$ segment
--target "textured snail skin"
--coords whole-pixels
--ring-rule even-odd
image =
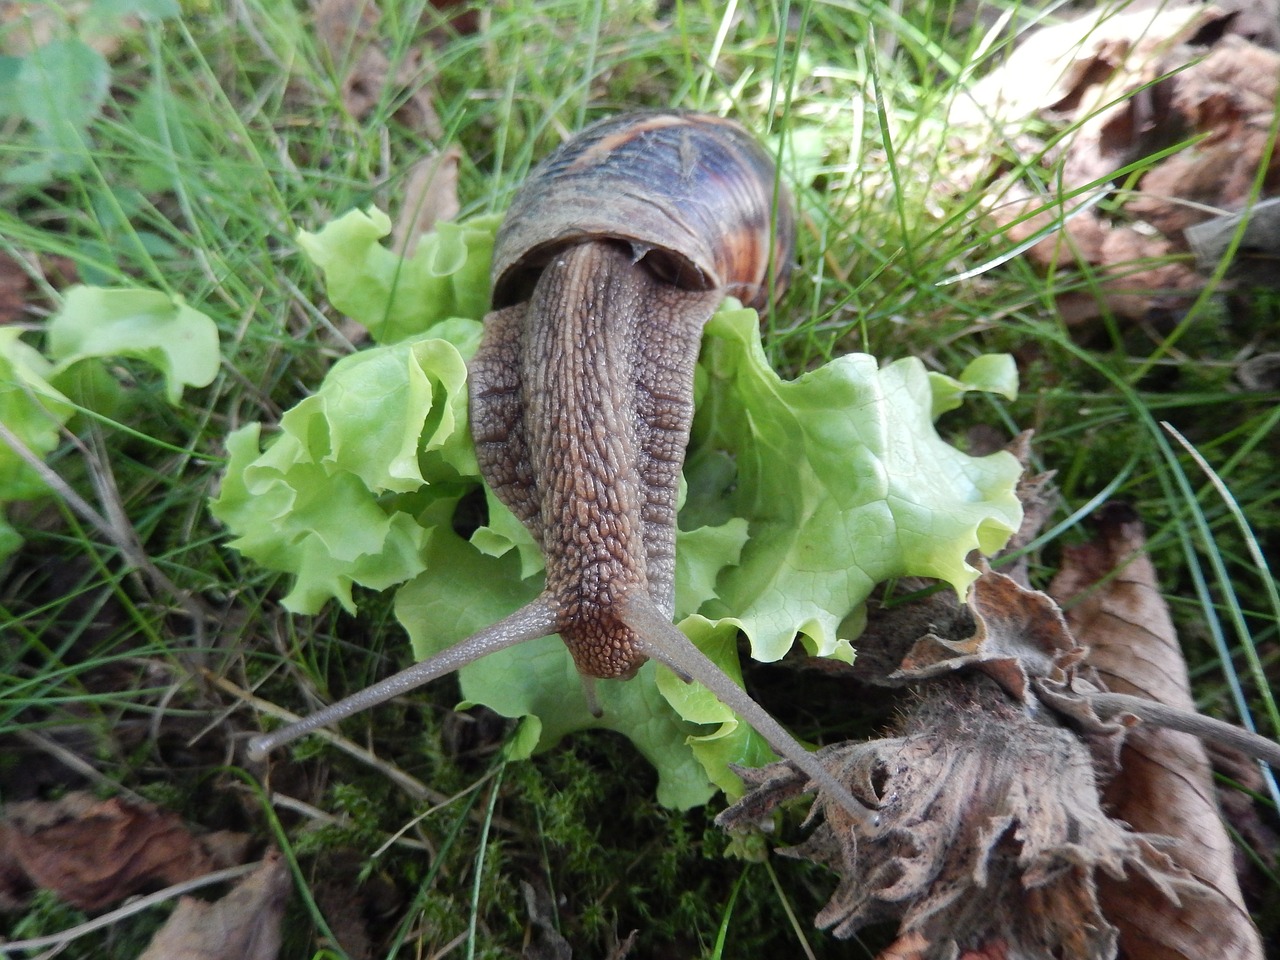
[[[630,679],[649,657],[706,686],[855,817],[867,819],[868,811],[771,717],[673,626],[677,494],[692,419],[694,370],[703,326],[727,294],[759,306],[767,303],[772,268],[775,292],[786,282],[794,233],[789,201],[777,202],[773,164],[746,132],[730,121],[698,114],[649,112],[623,115],[591,126],[544,161],[521,187],[497,236],[493,268],[494,300],[479,350],[469,365],[471,426],[482,477],[542,546],[546,563],[546,588],[530,605],[443,652],[294,725],[250,742],[251,755],[259,755],[305,732],[397,695],[502,648],[558,632],[573,658],[594,711],[593,679]]]
[[[734,122],[697,113],[631,113],[593,124],[538,166],[519,191],[496,238],[493,271],[494,309],[470,369],[472,430],[482,477],[539,541],[546,559],[547,593],[563,638],[584,678],[630,678],[647,658],[640,640],[619,615],[623,599],[647,596],[669,622],[674,612],[676,497],[693,411],[693,375],[703,327],[721,300],[730,293],[759,306],[768,301],[770,262],[790,264],[794,234],[789,201],[775,203],[773,164],[752,138]],[[770,229],[775,205],[783,211],[778,229]]]

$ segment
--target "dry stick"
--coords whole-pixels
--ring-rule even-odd
[[[32,939],[0,943],[0,955],[53,946],[60,946],[107,926],[150,907],[206,886],[239,878],[254,871],[262,865],[261,861],[227,868],[184,881],[133,901],[121,907],[61,932]]]
[[[202,609],[189,592],[181,589],[158,568],[142,548],[131,526],[125,521],[124,529],[120,529],[97,511],[74,490],[6,425],[0,421],[0,440],[6,444],[33,470],[38,474],[43,482],[60,497],[75,514],[98,531],[119,550],[126,560],[149,578],[155,586],[175,598],[192,621],[195,631],[203,633],[205,619],[214,619],[213,614]],[[82,443],[72,438],[88,460],[92,473],[97,474],[102,468],[96,457]],[[104,492],[98,480],[94,480],[100,494]]]
[[[85,760],[54,740],[40,732],[19,727],[16,734],[20,739],[34,747],[45,752],[70,769],[100,787],[108,787],[116,794],[122,794],[139,803],[145,804],[149,802],[146,798],[119,782],[111,779]]]
[[[319,728],[310,732],[379,772],[402,788],[412,799],[433,803],[430,813],[451,804],[487,781],[488,775],[455,795],[448,795],[429,787],[403,770],[334,732],[323,728]],[[298,722],[301,717],[245,690],[228,680],[206,670],[202,672],[209,683],[226,693],[239,699],[261,711],[286,721]],[[524,828],[505,818],[496,816],[492,818],[493,826],[513,835],[524,835]],[[479,822],[483,816],[482,811],[471,811],[470,818]]]
[[[1195,712],[1175,708],[1147,698],[1108,692],[1091,692],[1083,695],[1103,719],[1111,719],[1122,714],[1130,714],[1150,724],[1182,732],[1232,748],[1270,765],[1273,769],[1280,770],[1280,744],[1239,727]]]
[[[445,802],[449,799],[445,794],[434,790],[401,769],[381,759],[371,752],[330,730],[321,728],[313,731],[315,735],[376,770],[398,785],[413,799],[437,804]],[[289,722],[298,722],[301,717],[253,694],[230,681],[204,670],[204,677],[212,685],[263,712]]]

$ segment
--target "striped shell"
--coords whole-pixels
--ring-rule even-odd
[[[558,250],[585,241],[612,238],[624,243],[660,277],[688,289],[718,289],[758,309],[769,302],[769,260],[775,264],[775,293],[784,289],[790,271],[795,228],[790,199],[776,182],[773,162],[752,137],[734,121],[702,114],[669,111],[628,113],[592,124],[542,162],[531,174],[517,194],[497,236],[493,268],[494,308],[500,308],[525,299],[541,269]]]

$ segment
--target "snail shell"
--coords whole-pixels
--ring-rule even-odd
[[[629,245],[634,259],[665,280],[684,289],[717,290],[757,309],[768,304],[770,263],[774,264],[774,292],[784,290],[791,268],[795,229],[791,201],[776,176],[772,160],[743,127],[733,121],[694,112],[631,112],[592,124],[541,163],[521,187],[496,238],[493,269],[493,306],[497,309],[525,299],[545,264],[562,249],[585,241],[610,238]]]

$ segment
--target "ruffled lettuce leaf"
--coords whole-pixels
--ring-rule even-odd
[[[881,366],[870,356],[848,355],[791,382],[780,379],[765,361],[756,314],[731,302],[708,324],[698,371],[698,411],[689,451],[677,549],[677,613],[681,628],[731,675],[740,678],[736,639],[742,629],[760,659],[781,658],[799,635],[812,652],[848,658],[860,607],[878,581],[907,574],[940,577],[961,592],[977,573],[964,560],[970,550],[996,551],[1018,525],[1017,462],[1008,454],[973,459],[942,441],[932,421],[971,390],[1016,390],[1011,360],[979,358],[957,379],[928,374],[915,359]],[[466,540],[454,530],[479,479],[467,432],[465,370],[485,301],[495,218],[442,227],[444,239],[425,237],[413,259],[404,261],[379,243],[389,230],[388,218],[373,210],[349,214],[301,241],[303,248],[324,271],[333,303],[374,330],[382,345],[338,362],[318,390],[283,417],[280,434],[263,450],[257,424],[229,437],[230,464],[214,511],[238,537],[231,544],[262,564],[294,575],[289,609],[313,613],[329,597],[352,609],[354,584],[382,590],[398,584],[394,606],[418,657],[426,657],[520,607],[541,590],[542,557],[524,527],[489,492],[486,518]],[[525,719],[517,752],[548,747],[575,730],[602,727],[623,732],[659,771],[659,801],[678,808],[706,802],[715,785],[732,793],[741,788],[728,764],[760,764],[771,756],[766,744],[705,690],[649,663],[631,682],[598,682],[604,718],[590,716],[569,654],[555,637],[489,656],[459,672],[464,698]]]
[[[330,597],[354,612],[353,584],[381,590],[403,583],[426,569],[423,553],[431,531],[416,516],[438,498],[456,496],[459,488],[476,484],[477,468],[467,426],[466,361],[478,346],[480,323],[460,318],[435,324],[430,334],[352,354],[336,362],[317,391],[284,414],[279,433],[263,450],[260,424],[250,424],[232,433],[226,442],[229,461],[218,496],[211,502],[212,513],[238,535],[229,545],[264,566],[293,575],[293,587],[282,603],[294,613],[316,613]]]
[[[219,369],[220,353],[217,329],[210,317],[186,304],[181,297],[143,288],[107,288],[78,285],[66,291],[62,307],[48,324],[46,342],[47,352],[61,371],[85,359],[117,356],[138,358],[157,368],[165,378],[167,399],[176,405],[185,386],[203,387],[211,384]]]
[[[672,710],[657,688],[657,665],[649,663],[629,682],[599,681],[595,687],[604,716],[595,718],[588,709],[580,679],[564,645],[554,635],[495,653],[459,671],[464,705],[480,703],[505,716],[537,718],[527,730],[530,750],[548,749],[570,733],[593,728],[611,729],[626,735],[658,771],[657,800],[667,806],[683,809],[705,803],[714,791],[696,756],[686,744],[701,731]],[[433,531],[425,555],[427,571],[405,585],[396,593],[395,614],[409,632],[416,657],[423,659],[489,625],[533,599],[541,589],[541,578],[521,579],[519,555],[511,551],[500,558],[484,554],[448,528],[449,510],[433,516]]]
[[[839,626],[866,598],[876,584],[904,574],[944,579],[962,596],[978,572],[964,560],[971,549],[995,552],[1017,528],[1022,513],[1014,489],[1021,467],[1008,453],[975,459],[943,441],[933,426],[934,386],[921,361],[909,357],[881,368],[873,356],[850,353],[792,381],[782,380],[767,363],[760,340],[757,315],[750,309],[719,310],[705,331],[700,367],[704,378],[690,447],[693,463],[706,463],[706,451],[728,455],[737,465],[731,482],[720,481],[730,512],[750,521],[750,535],[740,562],[718,582],[719,599],[703,609],[708,616],[739,618],[757,659],[773,662],[786,654],[798,632],[804,635],[812,652],[827,657],[849,640],[839,636]]]
[[[68,399],[48,382],[54,371],[53,365],[35,349],[20,339],[21,329],[11,326],[0,328],[0,420],[26,450],[43,459],[58,446],[60,428],[72,415],[74,408]],[[38,497],[47,492],[47,487],[35,469],[7,442],[0,442],[0,508],[8,501]],[[0,512],[0,559],[9,555],[21,545],[22,539]]]
[[[123,389],[101,363],[102,358],[127,357],[139,359],[156,368],[165,380],[166,397],[177,404],[186,386],[204,387],[213,381],[220,366],[220,353],[217,327],[208,316],[186,304],[180,297],[141,288],[106,288],[77,285],[67,290],[61,307],[49,320],[45,329],[45,354],[23,341],[17,327],[0,328],[0,420],[28,453],[43,458],[57,448],[61,429],[82,406],[104,417],[116,416],[125,406]],[[0,442],[0,560],[21,546],[21,536],[3,519],[3,506],[10,501],[40,497],[49,491],[37,472],[10,444]]]
[[[463,223],[441,222],[419,242],[412,257],[404,258],[379,242],[393,230],[390,218],[382,211],[371,207],[366,211],[352,211],[326,225],[318,233],[301,232],[297,239],[301,250],[323,271],[330,301],[336,308],[366,327],[377,343],[393,343],[421,333],[437,321],[451,317],[481,319],[488,305],[488,274],[499,215],[477,217]]]

